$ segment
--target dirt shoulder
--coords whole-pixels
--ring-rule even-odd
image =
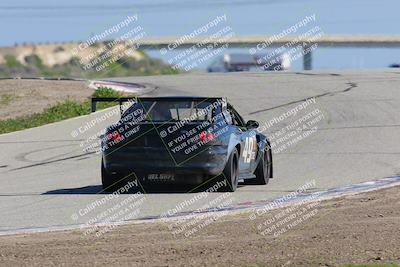
[[[0,237],[0,266],[23,265],[76,265],[87,266],[116,264],[126,266],[294,266],[334,266],[350,263],[363,263],[372,264],[392,262],[400,263],[400,186],[376,191],[322,202],[313,205],[312,216],[303,216],[304,220],[279,235],[272,233],[261,235],[258,225],[272,226],[265,221],[282,215],[283,209],[270,211],[265,215],[259,216],[254,220],[249,220],[249,214],[222,217],[213,222],[194,235],[187,238],[183,235],[174,236],[168,228],[169,223],[160,223],[120,226],[99,237],[86,237],[79,231],[73,231],[20,235]]]
[[[57,81],[35,80],[0,80],[0,120],[42,112],[46,108],[56,104],[67,99],[72,99],[82,102],[92,95],[93,89],[89,89],[85,81]]]

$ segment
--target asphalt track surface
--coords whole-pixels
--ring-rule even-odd
[[[288,146],[279,153],[274,153],[274,178],[265,186],[241,186],[231,196],[234,205],[271,199],[287,194],[315,178],[315,185],[310,191],[316,191],[379,179],[400,174],[400,73],[393,70],[377,70],[372,71],[348,71],[257,73],[208,74],[193,74],[173,76],[138,77],[115,79],[121,81],[152,84],[158,86],[150,95],[182,95],[225,96],[245,118],[258,120],[262,125],[301,104],[308,98],[315,97],[315,102],[291,117],[277,123],[264,131],[268,135],[276,133],[311,111],[318,109],[324,118],[311,126],[319,129],[304,128],[301,132],[311,132],[302,139]],[[129,196],[125,194],[98,207],[93,213],[80,216],[79,212],[89,204],[104,197],[101,192],[100,167],[101,156],[93,152],[84,152],[79,143],[117,119],[117,114],[74,138],[71,133],[108,110],[69,120],[0,136],[0,233],[32,229],[42,229],[62,227],[86,223],[88,219]],[[200,193],[150,193],[145,195],[145,199],[136,218],[159,215]],[[213,193],[207,198],[186,207],[182,210],[193,210],[223,193]]]

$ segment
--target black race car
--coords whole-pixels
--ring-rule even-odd
[[[107,191],[115,191],[130,179],[137,179],[142,184],[184,184],[196,186],[209,182],[218,185],[217,191],[235,191],[238,185],[239,180],[244,179],[244,183],[266,185],[272,176],[272,155],[269,143],[266,136],[257,132],[258,122],[251,120],[245,122],[235,109],[223,98],[191,97],[144,97],[142,98],[118,98],[119,103],[131,100],[132,104],[122,114],[119,122],[108,127],[105,134],[101,136],[102,161],[101,166],[102,182],[103,188]],[[92,99],[93,103],[108,99]]]

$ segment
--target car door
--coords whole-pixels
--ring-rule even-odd
[[[251,134],[251,132],[246,128],[245,123],[243,119],[235,109],[229,104],[228,109],[231,114],[233,123],[237,127],[238,131],[237,131],[240,136],[241,144],[241,149],[240,153],[239,162],[240,173],[250,173],[254,166],[255,159],[257,152],[257,140],[255,135]]]

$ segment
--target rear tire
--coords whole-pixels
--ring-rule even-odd
[[[119,189],[121,184],[122,184],[121,181],[118,180],[117,176],[110,173],[105,169],[104,164],[102,159],[101,166],[101,171],[102,185],[103,191],[108,192],[113,192]]]
[[[219,182],[222,182],[226,184],[226,185],[219,188],[218,191],[221,192],[233,192],[237,189],[239,177],[239,156],[238,152],[236,148],[234,148],[223,171],[223,172],[220,176]]]
[[[245,183],[251,185],[264,185],[268,184],[269,180],[272,176],[272,157],[271,150],[269,149],[265,149],[262,157],[260,160],[254,173],[256,177],[257,178],[245,180]]]

